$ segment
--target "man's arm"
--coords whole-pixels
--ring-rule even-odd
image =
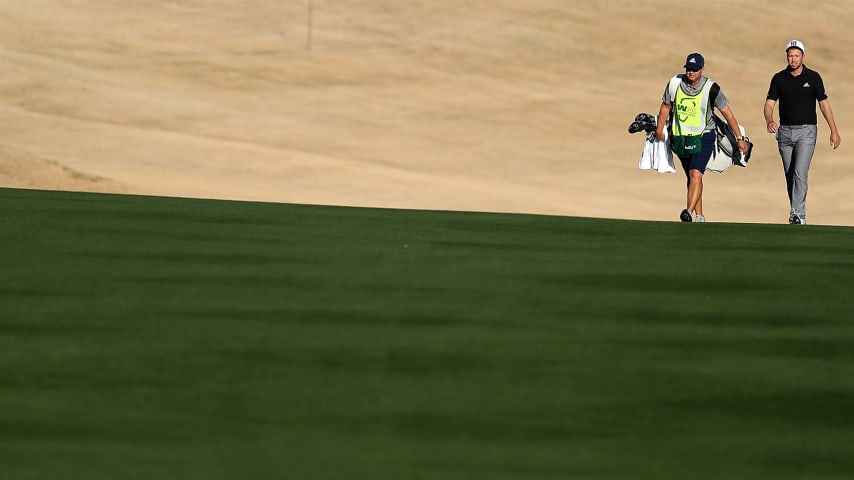
[[[838,132],[831,107],[828,100],[826,98],[819,102],[820,109],[831,130],[830,137],[831,146],[835,149],[841,144],[841,138]]]
[[[665,140],[664,131],[665,125],[669,117],[671,110],[671,105],[662,103],[660,109],[657,120],[656,129],[655,135],[658,140],[663,141]]]
[[[776,133],[778,128],[778,124],[774,121],[773,116],[774,108],[776,104],[776,100],[770,99],[770,98],[766,100],[764,107],[764,115],[768,133]]]
[[[719,109],[723,115],[727,123],[736,135],[741,138],[738,142],[738,147],[740,151],[745,152],[747,151],[747,142],[743,139],[739,125],[729,105],[726,105],[723,109]]]

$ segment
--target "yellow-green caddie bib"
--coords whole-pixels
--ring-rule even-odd
[[[706,78],[704,85],[696,95],[689,95],[685,92],[680,84],[672,98],[673,117],[672,122],[672,132],[674,136],[693,136],[702,135],[705,129],[707,122],[708,109],[710,108],[709,101],[710,91],[714,82]]]
[[[672,78],[669,88],[671,100],[671,131],[670,146],[672,151],[680,157],[699,154],[702,150],[702,136],[706,127],[709,108],[714,108],[710,104],[711,92],[714,82],[707,79],[696,95],[690,95],[683,90],[681,78],[677,77]]]

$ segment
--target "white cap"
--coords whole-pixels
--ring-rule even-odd
[[[796,48],[800,49],[804,54],[805,52],[805,47],[803,43],[801,41],[797,40],[792,40],[787,44],[786,51],[787,51],[791,48]]]

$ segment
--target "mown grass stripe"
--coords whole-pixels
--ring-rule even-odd
[[[524,215],[331,207],[0,189],[3,226],[0,232],[0,461],[6,478],[460,478],[674,478],[848,478],[854,471],[850,449],[854,416],[854,302],[850,294],[854,260],[854,230],[840,227],[736,224],[697,225]]]

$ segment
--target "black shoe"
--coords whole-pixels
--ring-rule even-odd
[[[789,220],[789,224],[798,225],[802,224],[802,222],[800,218],[797,214],[792,214]]]
[[[680,220],[683,222],[692,222],[692,216],[690,212],[686,209],[685,210],[684,208],[680,214]]]

